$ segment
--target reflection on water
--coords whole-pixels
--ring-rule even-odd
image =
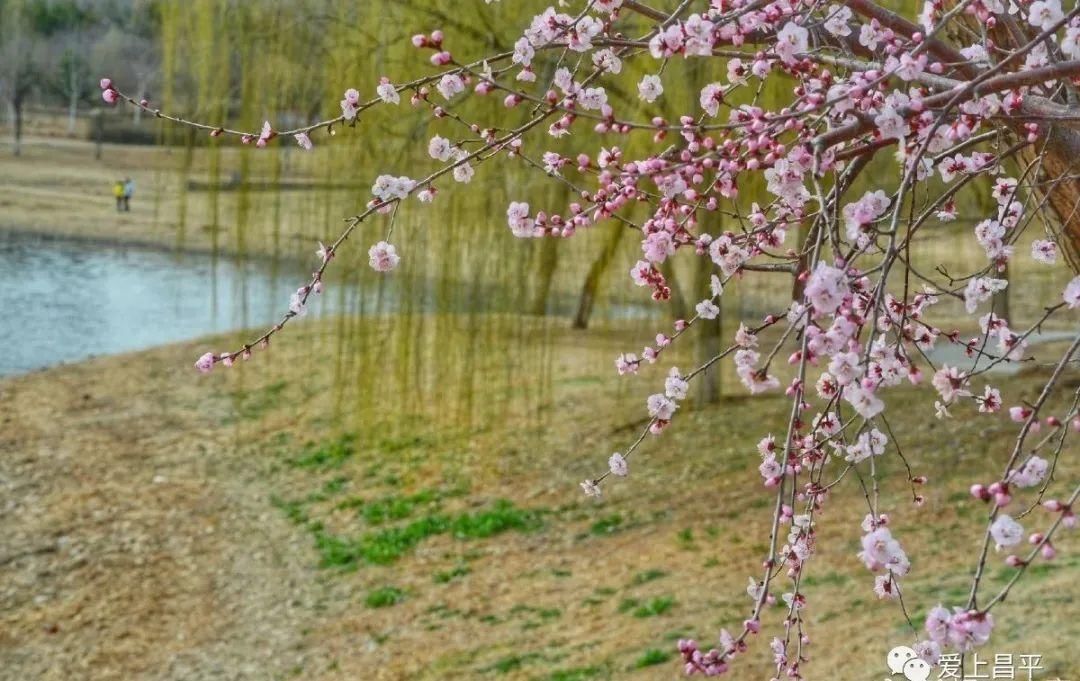
[[[77,243],[14,238],[0,240],[0,299],[3,303],[3,318],[0,322],[0,375],[8,375],[98,355],[130,351],[231,329],[272,323],[281,315],[290,294],[305,277],[305,268],[274,266],[267,262],[243,262],[206,255],[173,254],[142,249],[107,248]],[[310,315],[329,312],[336,300],[311,304]]]

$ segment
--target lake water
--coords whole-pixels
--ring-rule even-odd
[[[105,354],[117,354],[241,328],[263,328],[281,319],[291,294],[310,279],[310,269],[295,262],[277,263],[262,259],[239,260],[233,257],[171,252],[132,247],[111,247],[72,241],[6,235],[0,232],[0,349],[0,376],[12,375]],[[524,299],[518,292],[469,284],[382,278],[364,268],[343,280],[339,271],[328,279],[329,293],[309,300],[308,317],[340,313],[365,316],[407,310],[413,312],[522,312]],[[610,303],[598,306],[593,318],[648,320],[658,309],[645,300],[640,303]],[[577,295],[552,292],[548,312],[568,318],[576,308]]]
[[[113,248],[72,242],[0,237],[0,298],[3,308],[0,331],[0,376],[17,374],[65,362],[74,362],[98,355],[131,351],[232,329],[274,323],[285,310],[291,292],[307,278],[306,269],[297,265],[275,266],[266,261],[242,261],[197,254],[177,254],[138,248]],[[334,301],[319,300],[309,307],[309,316],[329,313]]]

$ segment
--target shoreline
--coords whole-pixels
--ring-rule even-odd
[[[300,256],[277,255],[261,251],[253,251],[249,253],[241,253],[233,249],[183,245],[168,245],[164,241],[136,238],[122,238],[57,231],[0,224],[0,241],[37,241],[49,243],[65,243],[75,245],[85,245],[100,248],[120,250],[135,250],[174,255],[234,259],[249,262],[260,262],[270,264],[292,264],[299,267],[303,266],[304,261]]]

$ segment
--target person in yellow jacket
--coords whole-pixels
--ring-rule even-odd
[[[118,212],[122,211],[125,191],[125,186],[123,182],[118,180],[114,183],[113,190],[116,201],[116,208]]]

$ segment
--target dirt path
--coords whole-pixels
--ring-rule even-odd
[[[208,425],[207,405],[196,393],[172,392],[165,385],[192,386],[191,380],[177,380],[186,367],[166,368],[146,376],[146,366],[169,367],[168,361],[134,361],[112,358],[0,381],[0,678],[20,681],[32,679],[278,679],[297,664],[300,633],[318,585],[309,576],[308,551],[294,550],[301,538],[267,503],[256,472],[236,458],[226,440],[235,434]]]

